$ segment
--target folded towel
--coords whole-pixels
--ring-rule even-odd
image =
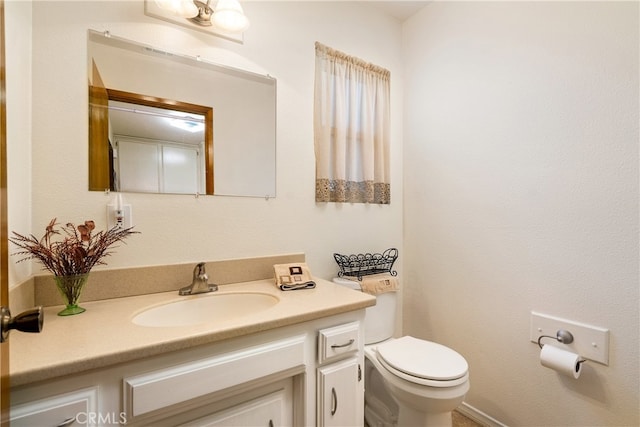
[[[307,263],[292,263],[290,264],[278,264],[274,265],[275,283],[282,291],[304,289],[310,289],[315,288],[316,285],[306,264]]]
[[[306,289],[310,289],[315,288],[316,285],[314,281],[308,281],[306,282],[294,284],[283,284],[279,285],[279,288],[284,291],[291,290]]]
[[[383,273],[367,276],[363,276],[361,281],[354,277],[347,277],[350,279],[358,281],[363,292],[374,295],[389,292],[394,292],[399,290],[399,280],[395,277],[387,273]]]

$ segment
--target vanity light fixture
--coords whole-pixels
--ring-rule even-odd
[[[213,17],[213,20],[216,26],[230,32],[240,32],[244,31],[248,28],[250,23],[243,10],[238,0],[218,0]]]
[[[231,33],[239,33],[245,31],[249,26],[249,21],[244,13],[243,9],[238,0],[217,0],[215,7],[211,6],[212,0],[201,1],[197,0],[155,0],[156,4],[161,8],[169,11],[176,15],[186,18],[191,22],[199,26],[208,27],[212,26]]]
[[[190,0],[155,0],[156,4],[161,8],[169,11],[174,14],[185,18],[189,18],[194,16],[198,14],[199,12],[198,8],[194,2]]]

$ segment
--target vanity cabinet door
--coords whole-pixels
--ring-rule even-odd
[[[353,357],[348,359],[318,368],[318,426],[334,426],[338,427],[363,425],[363,420],[359,418],[358,408],[364,404],[363,397],[359,383],[359,367],[357,358]]]
[[[97,416],[97,388],[91,388],[51,397],[11,407],[10,423],[11,427],[30,427],[39,426],[64,427],[94,424]],[[111,421],[116,424],[122,421],[119,414],[102,414],[102,422]]]
[[[283,389],[238,405],[228,409],[220,411],[214,414],[206,416],[183,425],[180,427],[244,427],[248,426],[265,427],[270,427],[291,426],[293,418],[293,402],[290,394],[287,394],[287,390]]]

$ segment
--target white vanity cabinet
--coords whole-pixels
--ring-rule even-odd
[[[362,340],[360,322],[352,322],[320,330],[318,336],[318,360],[319,366],[317,370],[317,426],[326,427],[363,426],[364,386],[362,379]]]
[[[357,379],[363,362],[363,330],[364,308],[314,320],[220,341],[146,358],[142,355],[127,362],[44,381],[21,385],[11,389],[11,417],[15,422],[32,408],[50,408],[41,404],[91,389],[93,403],[71,409],[74,414],[46,418],[48,424],[39,423],[26,425],[56,425],[81,412],[88,412],[69,425],[93,425],[106,426],[120,424],[135,426],[263,426],[267,427],[328,425],[358,426],[363,424],[363,383]],[[320,345],[323,349],[323,356],[318,358]],[[328,413],[329,417],[319,417],[320,413]],[[327,338],[320,343],[319,336]]]

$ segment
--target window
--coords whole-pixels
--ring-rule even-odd
[[[316,159],[316,202],[346,202],[390,204],[389,155],[389,114],[390,74],[388,70],[347,55],[316,42],[315,100],[314,109],[314,139]]]

